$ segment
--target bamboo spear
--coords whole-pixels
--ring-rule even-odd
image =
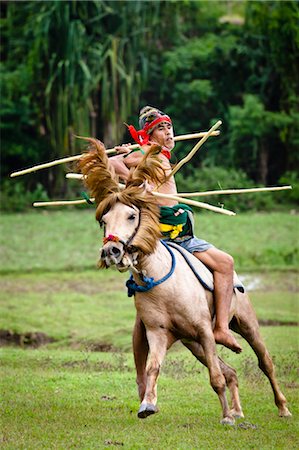
[[[183,165],[189,161],[204,143],[213,133],[222,123],[222,122],[223,121],[219,120],[209,129],[201,139],[193,148],[188,154],[188,155],[179,162],[170,173],[167,177],[168,179],[176,173]]]
[[[55,160],[45,163],[41,164],[25,169],[11,173],[10,177],[14,177],[19,176],[37,171],[43,169],[55,166],[61,164],[70,162],[78,160],[82,157],[82,153],[78,155],[76,155]],[[200,133],[187,134],[175,136],[174,139],[175,141],[179,141],[191,139],[196,139],[205,136],[208,132],[198,132]],[[107,154],[111,154],[115,152],[115,147],[113,148],[105,150]],[[128,145],[130,149],[133,150],[139,147],[139,144]],[[220,131],[215,131],[209,135],[218,136],[220,133]]]
[[[165,194],[153,191],[152,194],[156,196],[161,198],[165,198],[173,200],[180,202],[183,201],[183,203],[193,206],[198,207],[209,210],[215,212],[231,216],[237,215],[234,212],[226,209],[217,207],[209,204],[188,199],[178,196]]]
[[[231,216],[233,216],[236,214],[234,212],[226,209],[217,207],[206,203],[200,202],[193,200],[187,199],[173,195],[165,194],[164,193],[152,192],[153,195],[157,197],[164,198],[172,200],[181,201],[183,200],[185,204],[189,204],[189,205],[209,210],[219,213]],[[81,199],[79,200],[60,201],[38,202],[33,202],[33,207],[56,206],[77,205],[86,203],[86,200]],[[90,201],[94,203],[94,198],[91,198]]]
[[[86,203],[86,200],[82,199],[78,200],[67,200],[61,201],[63,200],[56,201],[38,202],[34,202],[33,205],[34,207],[61,206],[77,205]],[[88,199],[92,202],[94,202],[94,198],[92,198]]]
[[[248,188],[234,189],[220,190],[206,191],[187,193],[179,193],[175,194],[175,196],[188,198],[200,196],[219,195],[236,194],[251,193],[262,192],[288,190],[293,188],[290,184],[285,186],[264,187],[260,188]],[[77,179],[81,180],[85,177],[83,174],[75,173],[67,173],[65,178],[72,179]],[[119,186],[124,186],[123,184]]]
[[[216,195],[231,194],[235,194],[250,193],[259,192],[278,191],[292,189],[292,186],[288,185],[286,186],[267,187],[259,188],[255,188],[233,189],[222,190],[204,191],[200,192],[184,193],[178,193],[177,195],[180,197],[185,197],[187,198],[201,196]],[[73,174],[76,175],[78,174]]]

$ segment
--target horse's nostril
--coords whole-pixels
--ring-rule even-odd
[[[120,251],[119,248],[115,247],[111,247],[113,248],[110,250],[110,253],[114,255],[116,257],[120,255]]]
[[[103,248],[100,253],[100,256],[103,260],[107,255],[107,253]]]

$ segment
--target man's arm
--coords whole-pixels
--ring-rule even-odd
[[[118,176],[125,181],[129,178],[130,168],[135,167],[138,165],[141,160],[143,156],[142,152],[140,151],[135,151],[135,152],[125,155],[127,154],[119,154],[115,156],[109,158],[109,163],[111,163],[114,168],[115,171]]]

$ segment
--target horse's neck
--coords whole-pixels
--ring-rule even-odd
[[[144,274],[149,277],[156,279],[163,277],[170,269],[171,265],[171,256],[169,252],[163,244],[159,240],[158,242],[155,251],[149,255],[144,255],[138,258],[138,263],[136,268],[139,272]]]

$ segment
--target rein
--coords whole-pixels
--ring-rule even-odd
[[[171,256],[172,261],[170,271],[164,277],[155,282],[153,277],[147,277],[141,273],[140,275],[141,281],[146,285],[139,285],[133,280],[133,275],[127,280],[126,285],[128,289],[128,296],[131,297],[137,292],[146,292],[153,288],[153,287],[157,286],[161,284],[171,277],[175,269],[176,263],[175,256],[170,247],[162,240],[160,241],[166,248]]]

